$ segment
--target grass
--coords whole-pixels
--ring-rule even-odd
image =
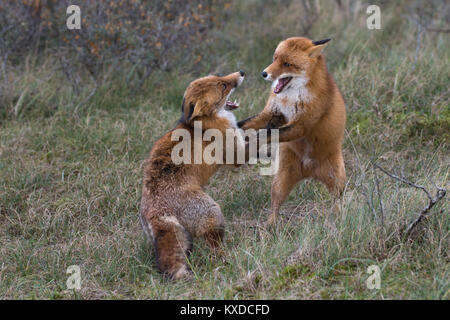
[[[205,57],[196,70],[154,74],[139,92],[132,92],[119,80],[107,81],[84,103],[94,86],[87,79],[80,97],[75,96],[60,71],[55,71],[52,55],[27,59],[26,63],[16,66],[10,76],[12,85],[6,93],[11,101],[0,112],[0,297],[27,299],[107,298],[118,299],[449,299],[449,227],[448,202],[446,198],[437,205],[412,241],[402,242],[390,235],[417,216],[427,201],[425,195],[378,173],[384,207],[383,222],[371,163],[375,162],[433,190],[429,176],[440,186],[447,187],[449,179],[449,38],[444,34],[426,34],[414,70],[415,27],[397,13],[405,8],[397,4],[384,11],[382,31],[370,31],[365,28],[363,12],[342,24],[325,10],[311,31],[311,38],[334,37],[326,51],[329,67],[346,99],[348,118],[344,155],[349,181],[338,216],[327,213],[332,200],[323,186],[313,181],[302,182],[296,187],[283,207],[282,223],[271,233],[262,227],[268,213],[271,178],[258,175],[258,165],[219,171],[210,182],[207,191],[221,206],[227,223],[224,260],[215,259],[201,240],[196,241],[190,260],[196,278],[189,282],[170,282],[156,271],[152,249],[144,240],[138,218],[143,161],[154,142],[177,121],[183,92],[188,83],[200,75],[214,72],[227,73],[243,67],[248,77],[235,95],[243,106],[235,113],[239,119],[260,112],[268,95],[268,86],[258,74],[269,63],[278,40],[297,34],[290,27],[302,13],[296,4],[265,13],[265,24],[252,9],[253,1],[242,1],[234,5],[235,16],[220,30],[213,30],[205,45]],[[82,288],[77,293],[66,289],[67,267],[74,264],[81,266]],[[366,288],[367,267],[374,264],[381,268],[381,290],[370,290]]]

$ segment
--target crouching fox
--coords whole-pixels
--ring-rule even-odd
[[[218,129],[225,138],[227,129],[237,129],[236,119],[231,110],[237,108],[238,104],[228,100],[233,91],[241,84],[244,78],[244,72],[240,71],[222,77],[216,76],[208,76],[193,81],[187,88],[183,98],[181,118],[175,128],[167,133],[155,143],[144,166],[142,194],[140,209],[140,220],[145,234],[153,242],[158,267],[164,274],[173,279],[179,279],[190,275],[191,271],[186,260],[192,248],[192,237],[203,237],[212,249],[220,252],[220,247],[224,234],[224,218],[218,204],[203,190],[210,177],[224,164],[216,163],[208,164],[203,161],[197,165],[193,160],[189,163],[177,163],[172,160],[172,151],[179,142],[172,138],[177,129],[186,129],[194,141],[194,121],[200,121],[203,130],[212,129]],[[244,139],[236,139],[233,144],[238,148],[245,148]],[[201,152],[209,144],[201,140]],[[191,154],[194,155],[195,141],[191,146]],[[222,155],[226,157],[226,147]]]

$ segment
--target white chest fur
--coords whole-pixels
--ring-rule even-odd
[[[241,149],[245,148],[245,141],[243,137],[242,130],[237,128],[237,123],[235,115],[230,111],[223,109],[218,112],[219,117],[227,119],[229,123],[229,129],[226,130],[228,131],[233,130],[232,134],[236,136],[238,145],[237,147]]]
[[[279,114],[281,113],[286,119],[286,121],[290,121],[294,119],[303,113],[302,105],[297,101],[289,101],[276,99],[272,105],[272,110],[275,114]]]
[[[291,120],[303,112],[303,107],[304,103],[310,102],[312,98],[311,94],[307,86],[309,79],[304,71],[301,76],[297,76],[293,78],[283,91],[275,96],[272,103],[272,112],[282,113],[288,121]]]
[[[221,109],[218,113],[218,115],[219,117],[227,119],[230,125],[230,128],[237,128],[237,123],[235,115],[230,111],[223,109]]]

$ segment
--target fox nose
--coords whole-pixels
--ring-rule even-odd
[[[261,74],[263,78],[266,78],[268,74],[267,73],[266,71],[263,71]]]
[[[245,72],[243,70],[239,70],[240,75],[243,76],[245,75]]]

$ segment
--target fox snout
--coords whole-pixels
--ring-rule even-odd
[[[243,70],[238,70],[240,71],[231,74],[225,77],[226,78],[230,78],[229,83],[232,88],[227,91],[228,93],[227,98],[228,100],[229,95],[233,93],[235,89],[241,85],[244,79],[245,73]],[[233,102],[226,100],[225,107],[226,110],[231,110],[235,109],[239,107],[239,102],[233,101],[235,102]]]
[[[274,79],[272,74],[267,71],[267,68],[265,69],[261,72],[261,76],[265,79],[263,80],[269,81],[273,81]]]
[[[243,70],[239,70],[239,79],[238,79],[236,87],[240,86],[244,79],[245,73]]]
[[[238,81],[238,87],[242,82],[244,78],[245,74],[245,72],[243,70],[239,70],[240,77]]]
[[[244,79],[245,73],[243,70],[239,70],[238,72],[235,72],[223,77],[222,76],[223,81],[227,83],[229,87],[233,89],[236,88],[241,85]]]
[[[243,70],[239,70],[238,75],[236,82],[235,87],[237,87],[241,85],[244,79],[245,73]]]

